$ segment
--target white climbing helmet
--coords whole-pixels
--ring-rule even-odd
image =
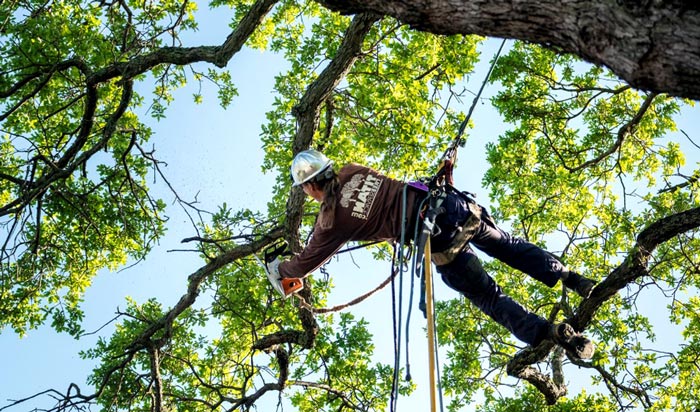
[[[297,186],[310,181],[321,173],[329,169],[333,162],[320,152],[312,149],[308,149],[298,153],[293,160],[291,168],[291,173],[293,181],[293,186]]]

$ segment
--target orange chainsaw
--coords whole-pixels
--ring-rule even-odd
[[[264,261],[260,260],[256,254],[255,257],[263,267],[267,275],[269,281],[276,291],[282,295],[285,299],[303,288],[303,282],[302,278],[282,278],[279,273],[278,268],[280,262],[279,257],[291,255],[285,242],[282,241],[275,244],[271,245],[264,249],[263,254]]]

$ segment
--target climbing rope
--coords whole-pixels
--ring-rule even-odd
[[[391,275],[375,289],[346,304],[327,309],[323,308],[314,308],[302,299],[301,305],[316,313],[324,313],[340,310],[362,301],[391,282],[392,286],[392,311],[394,346],[395,354],[390,401],[390,411],[395,412],[399,389],[398,378],[401,348],[401,325],[403,298],[403,269],[405,261],[411,258],[404,256],[403,249],[405,242],[405,227],[402,226],[401,237],[399,246],[395,247],[392,262]],[[428,321],[428,335],[431,412],[435,412],[439,393],[440,410],[443,411],[443,403],[438,362],[438,346],[435,332],[436,328],[436,317],[434,309],[434,303],[433,282],[432,278],[430,241],[429,236],[424,245],[425,251],[418,249],[413,257],[414,264],[419,258],[419,250],[422,254],[425,287],[426,303],[426,317]],[[465,142],[462,136],[492,72],[506,42],[504,38],[494,57],[490,67],[464,119],[461,123],[456,135],[442,156],[437,173],[428,182],[428,186],[432,191],[439,187],[453,184],[452,177],[452,171],[455,164],[458,148],[464,146]],[[407,371],[406,380],[411,380],[408,356],[408,326],[410,318],[411,307],[409,303],[406,325],[406,367]],[[405,226],[406,218],[406,190],[404,189],[402,204],[402,224]],[[378,241],[360,245],[337,252],[342,253],[362,248],[378,243]],[[399,274],[398,297],[396,292],[395,277]],[[410,300],[412,300],[414,287],[413,276],[411,283]],[[419,231],[416,224],[416,232],[413,238],[416,245]],[[417,265],[413,264],[414,270]]]
[[[443,159],[450,158],[454,159],[456,156],[457,148],[465,146],[462,137],[466,127],[470,119],[478,101],[485,87],[489,80],[493,70],[498,60],[507,40],[503,39],[494,57],[490,67],[477,93],[474,98],[467,114],[465,118],[460,125],[458,132],[450,147],[448,148],[443,156]]]
[[[432,273],[430,261],[431,252],[430,239],[426,240],[424,256],[426,263],[424,267],[425,274],[426,294],[426,314],[428,322],[427,328],[429,355],[429,381],[431,389],[430,392],[430,408],[431,412],[436,412],[436,389],[438,385],[436,381],[435,372],[437,368],[435,348],[436,346],[434,314],[434,307]]]
[[[425,241],[422,266],[424,286],[422,290],[424,294],[421,298],[421,304],[425,303],[425,313],[428,324],[429,374],[430,388],[430,411],[435,412],[438,399],[437,393],[439,393],[440,410],[443,411],[443,403],[438,360],[438,346],[435,332],[436,326],[436,317],[434,309],[434,303],[433,282],[431,266],[431,259],[430,236]],[[456,136],[446,150],[441,159],[438,171],[428,182],[430,192],[429,196],[434,196],[446,187],[453,185],[453,168],[456,163],[457,149],[464,146],[463,135],[466,127],[496,64],[506,42],[505,38],[501,43],[495,55],[488,71],[473,101],[465,118],[461,123]],[[426,219],[423,226],[431,230],[434,223],[434,217],[429,223],[428,218],[431,213],[426,211]],[[436,208],[440,207],[441,199],[436,202],[431,202],[431,207]]]
[[[507,40],[503,39],[495,55],[488,71],[477,93],[474,98],[466,116],[461,123],[457,133],[455,137],[444,153],[440,161],[438,171],[430,182],[437,183],[441,178],[445,177],[446,183],[452,185],[452,169],[456,163],[457,151],[459,147],[463,147],[465,143],[463,136],[466,127],[470,120],[476,106],[498,60]]]

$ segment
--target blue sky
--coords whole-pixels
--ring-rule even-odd
[[[205,210],[213,210],[224,201],[234,209],[245,207],[264,210],[266,200],[270,198],[273,176],[263,174],[259,167],[263,156],[259,139],[260,128],[273,101],[274,75],[284,68],[284,61],[276,55],[246,49],[235,56],[228,65],[240,94],[227,109],[220,108],[213,89],[204,93],[205,104],[195,105],[191,96],[197,90],[194,84],[176,93],[175,101],[160,122],[149,121],[155,131],[151,143],[157,157],[169,165],[165,172],[181,197],[190,200],[196,198]],[[125,307],[125,296],[141,302],[154,296],[166,305],[173,305],[186,290],[187,276],[203,264],[195,253],[171,251],[189,247],[180,243],[181,239],[195,235],[188,219],[161,185],[160,192],[169,205],[171,219],[168,233],[145,262],[117,273],[102,272],[95,280],[85,297],[86,331],[97,330],[114,316],[116,309]],[[0,372],[0,407],[5,406],[6,400],[23,398],[48,389],[66,390],[71,382],[83,385],[92,365],[78,357],[78,351],[90,348],[99,334],[109,336],[110,327],[78,341],[43,327],[20,339],[7,329],[0,334],[0,348],[5,355]],[[477,128],[469,131],[468,149],[460,152],[460,164],[469,166],[456,168],[456,186],[478,193],[480,203],[488,205],[487,193],[480,188],[481,177],[486,170],[484,144],[506,128],[488,104],[478,104],[473,117]],[[329,306],[343,303],[373,288],[389,275],[390,266],[370,261],[366,253],[357,252],[334,260],[329,269],[337,286],[330,298]],[[391,365],[394,356],[391,344],[391,294],[387,288],[351,310],[357,317],[364,316],[377,336],[377,360]],[[399,404],[427,404],[427,355],[422,315],[414,308],[411,333],[411,365],[418,390],[411,400],[400,399]],[[200,23],[200,31],[188,37],[188,45],[219,44],[229,31],[224,12],[217,15],[208,14],[206,23]],[[700,143],[699,112],[698,107],[685,109],[678,126]],[[468,84],[469,90],[477,90],[487,69],[487,62],[482,63]],[[438,278],[435,289],[438,299],[453,299],[457,294],[443,286]],[[492,40],[484,56],[488,60],[500,41]],[[647,314],[663,324],[669,323],[666,318],[649,310]],[[687,159],[690,166],[700,161],[699,150]],[[571,391],[575,392],[580,385],[572,381]],[[471,102],[470,97],[464,101],[465,112]],[[495,91],[487,87],[484,98]],[[9,411],[30,409],[26,405]],[[35,406],[47,406],[43,401]]]

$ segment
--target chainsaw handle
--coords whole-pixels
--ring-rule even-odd
[[[270,263],[280,256],[290,256],[293,254],[288,250],[286,242],[282,241],[271,245],[264,250],[264,259],[266,263]]]

